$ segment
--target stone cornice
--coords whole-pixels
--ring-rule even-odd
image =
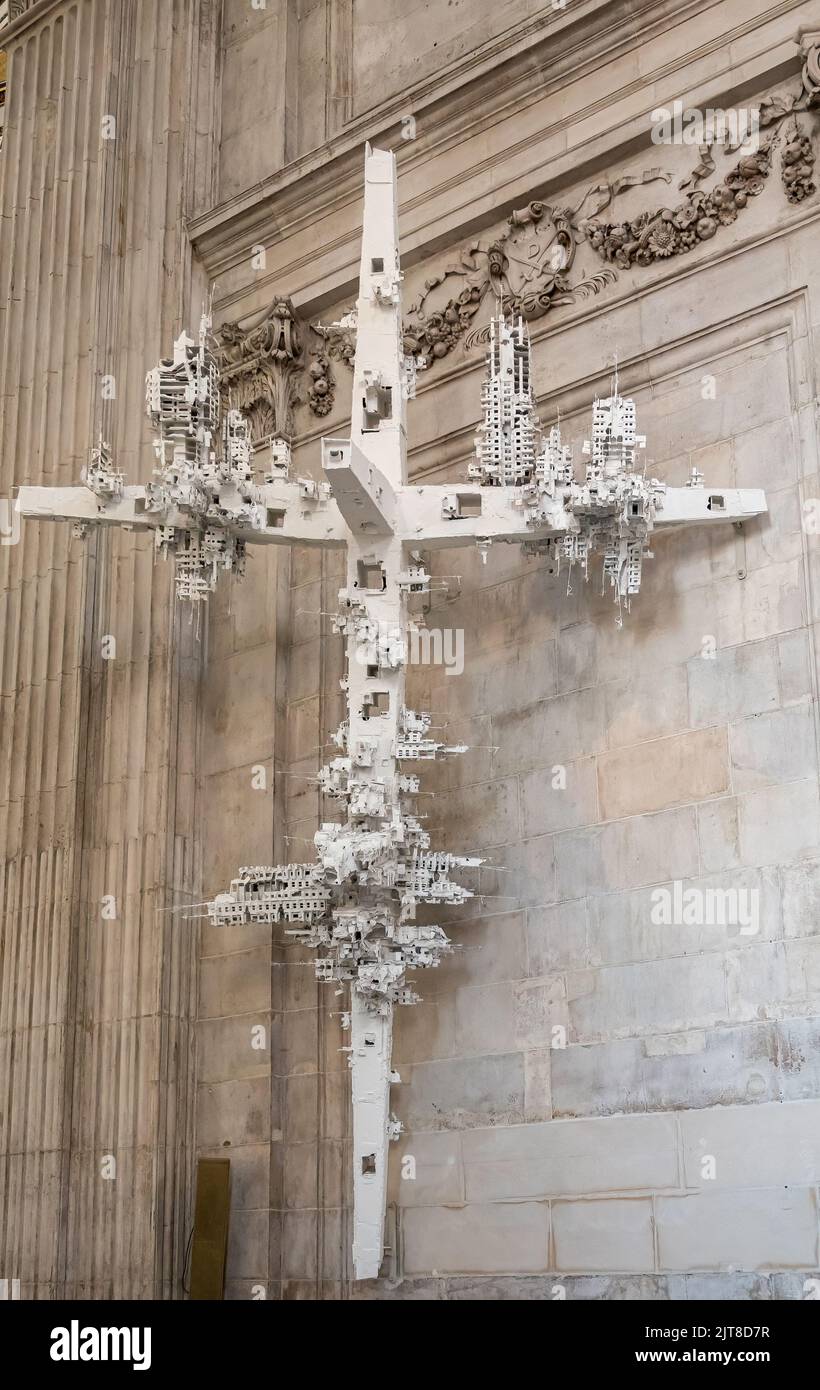
[[[624,28],[622,0],[611,0],[575,22],[598,16],[592,39],[586,30],[571,43],[572,26],[566,26],[564,47],[538,67],[537,46],[516,53],[494,68],[490,80],[479,74],[454,95],[439,95],[425,114],[424,127],[436,133],[402,146],[397,127],[386,143],[398,146],[400,174],[416,178],[423,169],[424,193],[403,201],[403,261],[408,267],[440,248],[487,226],[533,196],[546,197],[647,144],[646,115],[596,128],[579,145],[554,151],[562,132],[641,92],[646,94],[646,113],[654,106],[652,88],[693,62],[725,52],[725,63],[701,86],[712,99],[736,99],[799,72],[801,60],[796,28],[775,50],[761,45],[761,53],[743,63],[740,88],[732,83],[729,45],[798,7],[801,0],[783,0],[693,52],[683,52],[654,71],[644,72],[615,91],[599,92],[591,82],[591,102],[582,110],[575,109],[539,135],[528,128],[517,143],[494,152],[483,162],[436,178],[436,161],[446,150],[516,112],[523,115],[534,103],[634,48],[635,33],[662,32],[704,8],[699,4],[642,6],[643,28],[632,10],[630,26]],[[362,131],[351,144],[350,132],[286,168],[257,188],[189,223],[189,233],[212,279],[240,263],[256,241],[271,245],[271,225],[276,227],[275,245],[293,243],[293,259],[279,260],[269,279],[271,294],[286,285],[300,311],[311,313],[349,293],[354,282],[359,251],[344,214],[359,198]],[[324,275],[313,248],[305,255],[300,234],[316,220],[339,218],[340,234],[323,242],[322,251],[333,263],[332,273]],[[226,310],[245,296],[239,288],[217,303]],[[480,174],[487,195],[477,198],[469,183]],[[600,24],[602,12],[621,17],[620,26]],[[553,141],[553,152],[546,156],[538,149],[540,139]],[[374,139],[385,138],[372,129],[363,132]],[[410,102],[417,117],[422,108]],[[256,277],[256,290],[266,282]]]
[[[279,227],[291,209],[326,210],[329,201],[340,205],[360,197],[361,146],[366,139],[398,145],[402,168],[429,161],[432,155],[499,119],[501,115],[596,69],[603,57],[610,59],[633,48],[651,32],[661,32],[688,16],[722,3],[717,0],[621,0],[587,0],[558,11],[546,11],[446,68],[351,121],[342,134],[291,163],[262,182],[190,221],[189,231],[208,270],[215,274],[229,262],[233,246],[256,240],[270,229],[273,205]],[[437,134],[414,142],[414,150],[401,149],[400,120],[409,111],[425,117],[425,125]],[[782,0],[772,10],[793,9],[801,0]]]
[[[24,6],[18,14],[14,14],[14,2],[10,8],[10,12],[13,16],[7,26],[2,32],[3,43],[6,47],[10,40],[15,40],[27,29],[38,23],[53,10],[64,4],[66,0],[17,0],[18,5]]]

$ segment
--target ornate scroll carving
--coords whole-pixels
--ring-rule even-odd
[[[723,180],[709,191],[693,187],[683,202],[672,208],[666,207],[642,213],[633,220],[613,223],[591,218],[582,222],[582,229],[592,249],[604,259],[626,269],[636,265],[644,266],[691,249],[700,242],[710,240],[721,227],[735,221],[740,211],[747,206],[748,199],[762,192],[771,166],[771,141],[767,141],[755,154],[743,157]],[[700,166],[683,184],[696,184],[709,163],[702,158]]]
[[[689,190],[684,201],[673,208],[665,207],[643,213],[631,221],[605,223],[593,217],[585,220],[580,226],[591,247],[601,258],[625,268],[646,264],[682,253],[715,236],[721,226],[732,224],[751,198],[762,192],[771,168],[774,149],[781,140],[780,126],[789,119],[793,122],[792,133],[781,150],[781,176],[788,200],[795,204],[816,191],[813,179],[814,154],[811,139],[801,128],[796,113],[820,105],[820,43],[814,42],[806,46],[801,91],[778,93],[760,103],[760,127],[773,129],[758,150],[741,158],[723,180],[708,191],[698,188],[699,181],[713,172],[715,166],[710,146],[700,146],[700,164],[678,187]]]
[[[813,36],[804,40],[803,49],[805,59],[802,73],[803,95],[807,109],[820,105],[820,38]]]
[[[543,317],[554,305],[570,303],[576,295],[595,293],[615,275],[610,272],[571,284],[569,276],[577,248],[572,210],[555,209],[537,200],[509,216],[505,233],[485,248],[478,241],[460,253],[459,258],[439,275],[425,281],[420,297],[411,305],[404,326],[404,352],[429,365],[450,353],[465,335],[490,289],[500,305],[529,321]],[[462,281],[462,288],[439,309],[429,307],[433,291],[451,279]],[[465,341],[469,347],[481,335],[469,334]]]
[[[528,321],[539,319],[555,307],[597,294],[617,277],[618,270],[645,266],[689,251],[733,222],[766,185],[776,148],[780,147],[780,172],[787,199],[795,204],[816,192],[812,138],[799,124],[798,114],[820,107],[820,32],[804,38],[800,89],[773,94],[760,103],[760,127],[770,131],[756,151],[742,155],[723,178],[707,190],[699,185],[715,172],[714,146],[700,145],[696,167],[677,185],[684,199],[618,222],[600,218],[626,188],[661,180],[669,184],[672,175],[654,168],[588,189],[577,208],[556,208],[537,200],[509,214],[504,232],[487,244],[475,240],[439,273],[426,280],[403,322],[405,353],[419,365],[432,366],[462,343],[468,349],[487,340],[487,327],[474,329],[475,316],[490,293],[499,305]],[[344,315],[337,323],[298,325],[291,301],[280,297],[252,325],[224,324],[219,333],[223,387],[228,405],[242,409],[250,418],[254,442],[272,434],[287,438],[293,433],[293,408],[304,403],[319,418],[333,409],[336,387],[334,364],[352,367],[355,350],[355,310]],[[585,241],[606,266],[572,283],[572,273],[579,245]],[[580,213],[590,198],[598,198],[592,217]],[[726,145],[723,154],[738,154],[738,146]],[[304,347],[309,334],[314,346]]]

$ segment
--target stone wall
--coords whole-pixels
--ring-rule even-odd
[[[416,667],[410,696],[472,752],[423,774],[435,844],[488,855],[472,907],[446,920],[462,951],[419,984],[425,1003],[398,1012],[396,1109],[407,1130],[391,1157],[391,1254],[377,1286],[349,1285],[348,1088],[338,1000],[312,983],[308,955],[288,950],[280,997],[277,1105],[268,1189],[280,1246],[233,1248],[230,1296],[248,1297],[255,1280],[288,1298],[391,1297],[797,1297],[818,1263],[817,1041],[820,988],[816,901],[820,870],[817,762],[815,540],[801,527],[802,503],[817,493],[817,199],[789,204],[776,158],[763,190],[736,221],[690,254],[616,270],[617,279],[532,324],[539,411],[581,449],[594,391],[603,392],[617,348],[623,390],[635,397],[653,473],[679,486],[697,466],[712,484],[766,487],[771,514],[757,523],[658,538],[640,596],[620,630],[608,595],[520,556],[518,550],[447,554],[427,616],[429,626],[464,631],[465,674]],[[352,6],[365,38],[353,67],[376,63],[369,134],[398,147],[406,307],[475,239],[487,246],[511,210],[535,198],[573,209],[606,179],[666,173],[619,196],[608,220],[679,202],[698,150],[650,143],[648,111],[678,96],[714,107],[800,87],[798,34],[818,17],[813,6],[722,5],[677,8],[674,27],[655,6],[616,31],[616,6],[580,6],[558,19],[548,50],[524,24],[504,36],[507,69],[486,81],[477,48],[449,91],[434,56],[408,46],[383,62],[364,6]],[[296,184],[271,170],[255,201],[205,216],[193,229],[199,252],[219,283],[226,318],[263,311],[275,291],[291,293],[301,323],[329,322],[353,302],[361,127],[355,99],[331,145]],[[303,859],[324,809],[311,782],[340,714],[341,640],[329,632],[340,571],[336,560],[296,552],[289,558],[289,647],[278,633],[283,730],[274,752],[285,759],[263,813],[242,752],[243,805],[254,825],[220,839],[219,866],[254,859],[246,840],[268,840],[272,798],[282,797],[289,858]],[[410,475],[436,481],[463,477],[478,413],[483,350],[461,342],[424,374],[409,413]],[[760,928],[652,925],[651,892],[678,880],[685,887],[757,890]],[[315,470],[319,434],[343,432],[350,374],[335,362],[336,402],[323,420],[297,403],[297,468]],[[229,689],[237,728],[250,728],[259,691],[245,691],[257,661],[269,671],[273,639],[259,634],[257,656],[237,655]],[[249,974],[223,1054],[269,1006],[254,997]],[[404,111],[416,111],[416,140],[399,143],[392,96],[404,81]],[[590,245],[579,245],[571,280],[592,277],[602,264]],[[720,182],[733,160],[719,151],[702,187]],[[266,244],[266,267],[249,272],[247,242]],[[442,14],[442,70],[458,58]],[[257,1198],[243,1192],[239,1221],[249,1223]],[[230,943],[254,964],[257,943]],[[415,1159],[415,1179],[401,1179],[404,1157]]]
[[[756,523],[658,538],[637,602],[619,630],[609,597],[512,549],[448,554],[426,620],[464,633],[465,673],[415,667],[410,698],[473,750],[423,774],[434,844],[487,854],[471,905],[446,921],[463,950],[418,983],[425,1002],[398,1015],[396,1108],[408,1131],[392,1152],[391,1252],[381,1281],[360,1289],[350,1284],[349,1085],[336,995],[315,983],[309,957],[267,929],[211,931],[189,905],[226,886],[240,864],[307,858],[323,808],[312,779],[341,716],[342,641],[330,633],[341,558],[296,552],[252,556],[244,583],[219,590],[202,633],[172,614],[167,571],[127,536],[72,543],[64,530],[28,526],[20,545],[3,547],[2,815],[5,838],[0,1046],[11,1084],[0,1127],[2,1276],[38,1294],[181,1295],[197,1154],[233,1159],[228,1296],[410,1298],[798,1297],[817,1267],[820,821],[817,752],[817,540],[803,507],[817,496],[818,195],[787,201],[779,155],[742,214],[682,256],[618,265],[579,237],[566,296],[554,285],[531,326],[539,411],[579,447],[617,348],[623,391],[635,397],[653,472],[679,485],[696,465],[712,484],[766,487],[771,513]],[[329,413],[311,409],[306,368],[323,343],[311,324],[333,322],[356,295],[363,139],[397,148],[406,308],[470,248],[510,236],[509,215],[533,202],[616,220],[681,202],[698,150],[650,142],[649,112],[675,98],[712,107],[801,90],[801,34],[820,28],[817,0],[637,0],[494,6],[440,1],[401,10],[401,43],[383,41],[392,5],[184,0],[157,7],[39,0],[9,33],[9,107],[0,171],[1,494],[22,482],[74,481],[101,424],[94,382],[113,359],[119,396],[106,421],[128,476],[145,479],[152,464],[141,423],[143,375],[214,285],[216,322],[246,321],[288,295],[302,343],[289,364],[298,470],[316,473],[319,435],[345,432],[351,373],[336,357]],[[422,375],[408,415],[412,477],[462,479],[478,419],[483,350],[465,334]],[[651,892],[674,885],[758,890],[761,930],[653,925]],[[97,137],[101,114],[113,108],[129,158],[109,161]],[[432,287],[427,309],[441,308],[462,279]],[[120,923],[98,919],[104,893],[122,902]],[[116,1184],[98,1178],[102,1157],[118,1157]],[[736,161],[717,150],[709,189]],[[102,635],[117,635],[117,660],[101,659]],[[800,119],[819,145],[817,112]],[[490,295],[470,325],[487,323]]]

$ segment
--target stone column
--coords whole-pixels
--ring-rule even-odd
[[[73,541],[67,527],[27,525],[17,543],[0,546],[0,721],[0,1071],[8,1088],[0,1112],[0,1277],[21,1279],[23,1297],[180,1297],[190,1228],[193,1137],[192,1019],[196,1006],[197,925],[175,910],[196,899],[199,878],[194,833],[201,642],[173,604],[169,570],[154,563],[150,542],[113,533]],[[8,56],[8,101],[0,180],[0,494],[7,500],[21,483],[74,483],[101,430],[130,479],[149,478],[152,458],[143,411],[143,376],[199,306],[185,229],[185,212],[208,194],[191,152],[209,144],[201,113],[210,110],[212,5],[203,0],[41,0],[22,8],[3,37]]]

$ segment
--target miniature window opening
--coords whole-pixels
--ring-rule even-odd
[[[725,510],[725,500],[723,496],[718,494],[713,494],[709,496],[707,503],[707,509],[711,511],[716,511]]]
[[[388,691],[376,691],[365,694],[362,710],[363,718],[368,719],[375,715],[388,715],[390,708],[390,696]]]
[[[384,261],[382,257],[373,257],[371,260],[371,273],[376,274],[384,272]]]
[[[367,668],[367,676],[370,678],[374,678],[378,676],[379,669],[378,664],[368,664],[366,670]]]
[[[266,510],[266,527],[274,529],[283,527],[285,518],[285,510],[268,507]]]
[[[376,1154],[362,1155],[361,1163],[362,1167],[362,1175],[376,1175]]]
[[[457,505],[457,515],[460,517],[476,517],[482,515],[482,499],[480,494],[475,493],[471,494],[461,493],[456,495]]]
[[[372,592],[381,593],[386,589],[387,581],[383,565],[378,561],[358,560],[357,565],[357,577],[355,584],[358,589]]]
[[[381,421],[392,417],[392,388],[388,385],[383,385],[375,382],[369,384],[362,399],[363,417],[362,428],[364,432],[371,432],[379,429]]]

